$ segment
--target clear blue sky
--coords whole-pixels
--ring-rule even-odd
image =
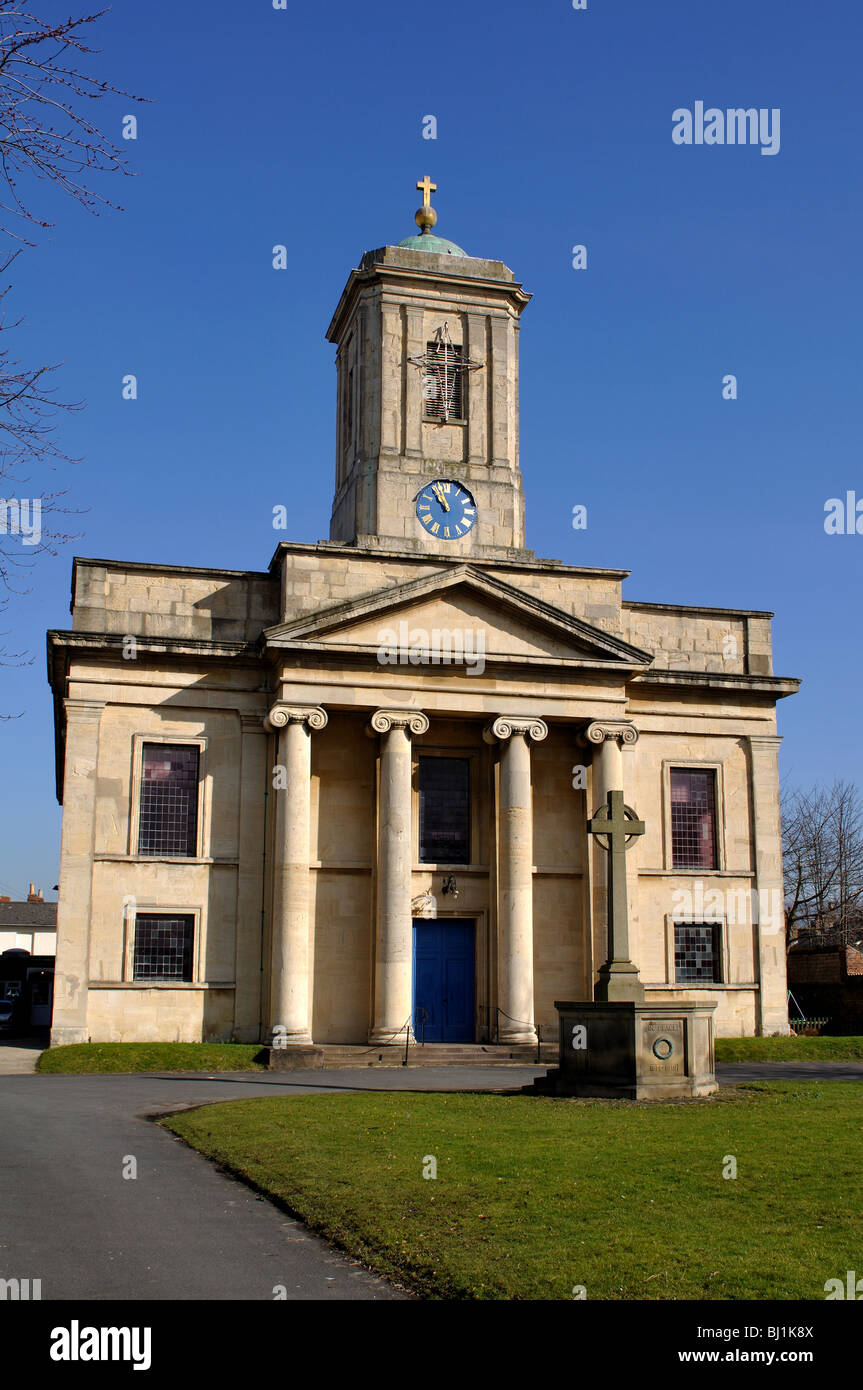
[[[416,180],[428,172],[437,183],[438,230],[476,255],[503,259],[535,297],[522,318],[522,454],[530,547],[569,563],[630,568],[626,598],[775,610],[775,671],[805,678],[801,694],[780,704],[783,773],[794,783],[863,778],[859,717],[861,536],[825,536],[824,501],[863,487],[860,444],[861,16],[859,0],[724,0],[590,0],[584,13],[564,1],[465,0],[457,7],[338,1],[273,10],[272,0],[120,0],[99,27],[99,74],[154,101],[140,108],[113,96],[101,104],[101,124],[117,138],[124,114],[138,110],[140,138],[126,147],[141,177],[104,184],[126,210],[95,219],[42,189],[39,205],[58,225],[17,263],[8,309],[27,316],[17,344],[27,362],[63,361],[59,389],[88,408],[61,423],[63,447],[84,460],[66,476],[82,537],[38,567],[32,592],[7,614],[5,643],[35,652],[32,666],[0,672],[2,709],[25,714],[1,726],[3,785],[0,891],[20,896],[31,878],[48,890],[57,880],[59,813],[54,797],[51,706],[45,677],[44,629],[67,627],[72,555],[263,570],[274,552],[273,505],[289,506],[289,539],[312,541],[327,536],[334,458],[335,354],[323,335],[348,274],[364,251],[412,235]],[[768,158],[756,147],[674,145],[671,112],[695,105],[781,109],[781,152]],[[37,14],[66,15],[68,0],[34,0]],[[587,532],[571,530],[573,504],[589,506]],[[273,244],[288,245],[289,271],[272,270]],[[139,400],[121,400],[124,374],[138,375]],[[571,246],[588,245],[588,270],[571,269]],[[724,374],[739,376],[739,400],[722,400]],[[438,140],[422,139],[424,115],[438,117]]]

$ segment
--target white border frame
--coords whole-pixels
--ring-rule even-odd
[[[701,876],[725,872],[727,863],[725,834],[726,814],[726,803],[724,765],[721,761],[680,758],[669,758],[662,761],[662,798],[663,854],[664,871],[669,874]],[[673,862],[671,795],[671,770],[713,771],[715,775],[715,844],[716,862],[713,868],[700,867],[676,868]]]
[[[132,737],[132,759],[128,851],[129,858],[141,863],[166,862],[198,862],[209,858],[211,811],[211,789],[207,766],[207,735],[188,736],[159,733],[135,733]],[[141,855],[138,850],[140,821],[140,802],[143,777],[143,749],[145,744],[162,744],[174,746],[193,746],[199,749],[196,843],[194,856],[170,855]]]
[[[123,955],[122,982],[143,989],[155,987],[168,988],[187,988],[205,983],[201,977],[201,964],[205,959],[205,915],[203,907],[187,905],[177,906],[143,902],[135,898],[133,912],[127,911],[128,902],[123,903]],[[139,980],[134,978],[134,944],[137,915],[150,916],[193,917],[193,940],[191,981],[156,980]]]

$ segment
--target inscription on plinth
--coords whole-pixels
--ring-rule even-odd
[[[686,1075],[686,1050],[685,1025],[682,1019],[661,1019],[641,1018],[641,1069],[653,1073],[669,1075]]]

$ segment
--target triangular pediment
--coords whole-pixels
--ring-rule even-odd
[[[357,653],[375,651],[391,643],[421,649],[425,640],[428,645],[463,642],[465,649],[481,640],[487,660],[563,663],[584,666],[643,668],[651,663],[651,655],[577,618],[471,566],[463,565],[444,573],[436,573],[308,614],[265,631],[266,644],[272,648],[310,646]]]

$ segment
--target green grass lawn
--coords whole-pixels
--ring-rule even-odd
[[[142,1044],[129,1043],[95,1043],[52,1048],[42,1053],[36,1069],[42,1072],[63,1073],[137,1072],[165,1070],[176,1071],[255,1071],[265,1069],[265,1052],[259,1045],[233,1044],[165,1043]],[[767,1038],[720,1039],[716,1042],[716,1061],[732,1061],[857,1060],[863,1058],[863,1038],[855,1037]]]
[[[587,1299],[824,1299],[824,1281],[860,1267],[863,1244],[863,1085],[856,1083],[773,1083],[723,1093],[721,1097],[673,1104],[581,1101],[519,1096],[399,1093],[307,1095],[222,1103],[172,1116],[163,1123],[201,1152],[248,1180],[371,1267],[435,1298],[572,1299],[574,1286],[585,1286]],[[737,1158],[738,1178],[722,1178],[727,1155]],[[437,1179],[422,1177],[428,1155],[437,1159]]]
[[[266,1071],[266,1054],[259,1045],[188,1043],[86,1043],[51,1048],[41,1054],[37,1064],[37,1071],[48,1073],[125,1073],[155,1071]]]
[[[831,1037],[827,1036],[805,1037],[790,1037],[725,1038],[716,1040],[715,1055],[717,1062],[782,1061],[835,1061],[863,1059],[863,1037]]]

